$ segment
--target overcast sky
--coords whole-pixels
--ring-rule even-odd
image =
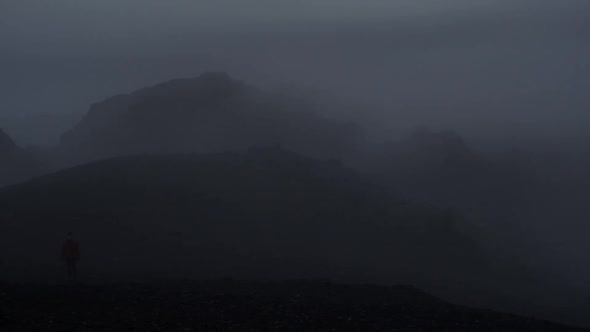
[[[268,0],[51,0],[0,0],[0,115],[46,112],[84,112],[91,102],[171,78],[193,76],[205,70],[224,70],[237,77],[257,83],[291,83],[376,105],[378,116],[390,122],[408,121],[414,125],[423,120],[430,125],[464,129],[506,125],[514,131],[526,130],[539,134],[556,135],[565,131],[571,136],[582,135],[590,122],[590,103],[587,93],[590,77],[590,1],[580,0]]]

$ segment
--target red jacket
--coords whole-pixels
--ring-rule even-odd
[[[80,252],[78,243],[73,240],[69,239],[64,242],[64,244],[62,248],[62,257],[67,260],[76,260],[80,258]]]

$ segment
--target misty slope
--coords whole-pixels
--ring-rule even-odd
[[[5,133],[0,128],[0,186],[15,183],[33,175],[39,171],[39,167],[32,156],[24,150],[17,146],[13,140]]]
[[[286,277],[327,277],[370,280],[412,279],[417,282],[430,279],[435,269],[438,281],[460,274],[494,273],[491,261],[473,240],[458,232],[446,214],[405,204],[348,170],[332,162],[321,162],[277,149],[251,150],[246,154],[230,153],[207,155],[178,155],[118,158],[65,170],[21,185],[0,190],[0,216],[5,220],[0,231],[4,248],[2,252],[4,263],[17,269],[55,271],[58,267],[56,248],[67,231],[73,230],[84,244],[84,268],[103,274],[132,272],[154,276],[163,275]]]
[[[437,206],[457,209],[470,216],[497,226],[504,225],[514,212],[527,206],[529,198],[533,196],[539,185],[532,169],[525,170],[507,161],[500,161],[490,157],[471,147],[459,134],[445,131],[441,132],[421,130],[394,144],[389,145],[378,152],[373,163],[374,171],[378,181],[383,181],[409,198]]]
[[[530,146],[512,151],[509,144],[501,153],[483,153],[454,132],[418,131],[413,135],[379,150],[373,162],[373,179],[394,189],[408,199],[443,208],[451,208],[482,227],[487,234],[495,233],[494,241],[488,243],[487,248],[508,259],[515,258],[528,261],[530,268],[559,284],[576,284],[580,282],[579,266],[585,264],[584,249],[586,241],[585,232],[571,232],[577,228],[586,229],[588,213],[586,198],[590,192],[587,154],[577,148],[555,152],[548,146]]]
[[[290,149],[310,155],[340,156],[348,149],[356,134],[352,126],[332,122],[313,113],[304,105],[271,93],[267,93],[233,79],[226,74],[209,72],[192,79],[177,79],[136,91],[130,94],[116,96],[92,105],[89,111],[79,124],[62,136],[62,146],[76,157],[86,160],[133,153],[212,152],[231,150],[241,150],[254,146],[280,144]]]

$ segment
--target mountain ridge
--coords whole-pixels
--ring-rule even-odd
[[[259,145],[281,144],[291,149],[316,156],[327,155],[340,156],[349,146],[355,134],[352,126],[328,120],[308,109],[302,109],[272,94],[257,89],[220,72],[207,72],[195,78],[173,80],[138,90],[129,94],[115,96],[93,105],[80,123],[62,136],[61,146],[75,155],[81,155],[83,160],[94,160],[118,155],[139,153],[216,152],[227,150],[242,150]]]

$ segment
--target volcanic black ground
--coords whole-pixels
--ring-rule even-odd
[[[0,284],[0,330],[5,331],[583,331],[539,320],[485,310],[468,308],[447,303],[411,287],[399,286],[342,285],[325,282],[247,282],[225,280],[201,282],[163,282],[144,284],[129,283],[107,284],[86,284],[76,283],[61,285]]]

